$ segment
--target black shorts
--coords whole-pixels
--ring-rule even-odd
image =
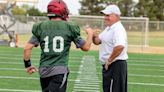
[[[67,81],[68,75],[67,73],[66,78],[66,80],[65,80],[63,85],[64,75],[65,74],[58,74],[60,75],[55,75],[50,77],[44,78],[40,78],[41,88],[42,88],[42,92],[66,92]]]
[[[104,91],[102,92],[127,92],[127,64],[126,60],[118,60],[114,62],[110,65],[108,70],[105,70],[104,65],[103,66],[102,72],[103,80],[103,89]]]

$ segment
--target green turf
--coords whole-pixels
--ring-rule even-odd
[[[162,31],[151,31],[146,35],[148,35],[147,39],[149,39],[147,41],[149,46],[156,47],[163,47],[164,45],[163,40],[164,42],[164,32]],[[144,45],[145,37],[144,38],[145,33],[143,32],[141,32],[137,31],[139,32],[135,31],[129,31],[127,32],[128,40],[128,44],[131,45]]]
[[[164,39],[164,31],[151,31],[147,33],[148,37],[147,36],[148,40],[147,41],[149,46],[156,47],[163,47],[164,45],[164,41],[163,43]],[[131,45],[144,45],[145,33],[141,31],[127,31],[128,40],[128,44]],[[24,35],[19,35],[18,38],[19,38],[18,41],[19,45],[21,46],[25,44],[25,42],[27,42],[31,36],[31,34],[22,34]],[[8,36],[6,35],[0,35],[0,39],[4,39],[9,40]],[[86,38],[86,34],[82,29],[81,34],[81,36],[84,38]]]
[[[128,92],[164,92],[164,55],[149,54],[145,54],[129,53],[128,68]],[[0,47],[0,89],[10,89],[31,90],[40,90],[39,76],[38,73],[31,75],[26,74],[23,64],[23,48],[18,48]],[[75,81],[78,75],[79,66],[80,66],[82,58],[84,55],[88,55],[95,56],[96,60],[96,66],[97,74],[99,78],[99,82],[102,78],[101,73],[101,66],[98,60],[98,51],[95,51],[83,52],[79,50],[71,50],[69,60],[69,67],[70,71],[67,92],[72,92],[73,90]],[[37,48],[33,50],[31,59],[33,64],[38,67],[39,64],[40,50]],[[102,92],[101,83],[101,81],[100,84],[100,92]],[[13,77],[11,78],[5,78],[7,77]],[[28,79],[22,79],[24,78],[30,78]],[[4,92],[5,91],[0,91],[0,92]]]

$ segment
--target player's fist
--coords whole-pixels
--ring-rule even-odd
[[[85,27],[84,30],[88,35],[93,35],[93,29],[90,27]]]
[[[30,74],[37,72],[37,68],[33,67],[35,66],[31,66],[27,68],[26,67],[26,71],[29,75]]]

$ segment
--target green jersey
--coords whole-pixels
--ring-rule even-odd
[[[76,45],[78,48],[82,46],[85,42],[80,36],[80,30],[79,26],[70,22],[64,21],[46,21],[44,22],[34,24],[32,31],[33,35],[33,38],[36,38],[40,45],[41,49],[40,66],[40,67],[63,66],[67,67],[68,63],[69,50],[71,45],[72,40]]]

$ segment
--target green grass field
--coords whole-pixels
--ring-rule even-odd
[[[148,32],[148,42],[149,46],[156,47],[164,47],[164,42],[163,44],[164,38],[164,31],[152,31]],[[134,31],[130,32],[130,31],[127,32],[128,40],[128,44],[131,45],[144,45],[144,38],[145,40],[144,36],[144,33],[139,31],[140,32]],[[29,39],[31,36],[31,34],[26,34],[22,35],[19,35],[19,42],[18,40],[19,46],[20,46],[24,45]],[[6,35],[0,35],[0,39],[5,39],[9,40],[8,36]],[[83,31],[81,31],[81,34],[83,38],[86,38],[86,33]]]
[[[154,47],[154,46],[157,47],[163,47],[164,45],[163,41],[164,39],[164,32],[162,31],[152,31],[148,32],[148,45]],[[133,32],[128,31],[127,33],[128,39],[128,43],[131,45],[143,45],[144,43],[144,38],[145,40],[144,35],[146,35],[142,32],[132,31]]]
[[[164,55],[146,54],[137,54],[129,53],[128,68],[128,92],[164,92]],[[23,63],[23,48],[16,48],[2,47],[1,45],[0,50],[0,92],[41,92],[40,89],[39,78],[38,73],[31,75],[26,74]],[[91,65],[83,68],[94,69],[95,69],[93,73],[97,76],[98,76],[98,78],[93,85],[91,83],[89,87],[84,88],[85,90],[90,89],[95,87],[95,84],[98,86],[100,90],[97,90],[97,91],[98,92],[102,92],[101,83],[101,66],[98,60],[98,51],[94,51],[84,52],[77,50],[71,50],[70,54],[69,63],[69,67],[70,71],[68,83],[67,92],[73,92],[76,83],[78,78],[81,71],[80,69],[82,64],[83,64],[82,61],[86,62],[90,59],[83,58],[83,56],[94,56],[95,60],[91,62],[97,66],[89,68]],[[33,51],[31,59],[32,60],[32,64],[38,67],[39,62],[40,50],[37,48],[33,50]],[[84,78],[89,81],[86,82],[90,83],[92,79],[89,79],[89,77]],[[97,92],[93,91],[77,91],[80,92]],[[83,73],[82,72],[80,76],[86,76],[88,75],[83,75]],[[87,74],[92,76],[92,73]],[[93,79],[95,78],[97,77],[93,77]]]

